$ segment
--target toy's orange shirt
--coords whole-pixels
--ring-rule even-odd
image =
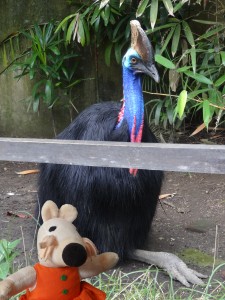
[[[34,267],[36,271],[36,284],[35,288],[31,291],[27,290],[25,294],[20,297],[20,300],[70,300],[102,300],[106,299],[105,293],[84,281],[80,281],[79,273],[78,272],[78,268],[74,267],[48,268],[37,263]]]

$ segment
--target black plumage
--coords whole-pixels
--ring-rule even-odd
[[[119,254],[120,259],[126,258],[130,251],[144,246],[156,208],[163,177],[162,171],[138,170],[136,177],[131,175],[128,169],[93,167],[64,165],[48,164],[42,164],[40,167],[39,190],[39,199],[41,207],[46,200],[50,199],[56,202],[59,206],[65,203],[69,203],[75,205],[78,211],[78,217],[75,223],[80,234],[89,238],[95,243],[100,252],[107,251],[113,251]],[[121,141],[126,142],[130,142],[130,135],[126,119],[124,119],[120,127],[116,128],[118,117],[122,104],[118,102],[103,102],[91,106],[78,115],[78,116],[62,133],[58,135],[57,139],[82,140]],[[144,122],[142,142],[156,143],[156,138],[148,127],[147,122]]]

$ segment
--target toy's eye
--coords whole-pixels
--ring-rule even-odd
[[[131,63],[134,64],[138,63],[137,62],[137,59],[134,57],[131,58]]]
[[[52,226],[49,228],[49,232],[55,231],[57,227],[56,226]]]

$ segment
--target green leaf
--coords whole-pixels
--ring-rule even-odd
[[[83,19],[83,26],[85,34],[86,40],[86,45],[89,45],[90,43],[90,32],[88,26],[88,25],[85,19],[83,17],[82,21]]]
[[[171,1],[172,0],[163,0],[164,5],[170,16],[171,14],[173,16],[174,15],[173,10],[173,5]]]
[[[39,107],[40,103],[40,99],[39,95],[36,95],[35,98],[35,100],[34,98],[32,105],[33,103],[32,108],[33,106],[33,112],[36,112],[34,113],[38,112]]]
[[[211,25],[221,25],[223,24],[218,22],[205,20],[196,19],[192,19],[192,21],[202,24]]]
[[[34,26],[35,32],[39,42],[40,42],[40,43],[43,48],[44,44],[44,39],[43,34],[39,25],[35,24]]]
[[[74,86],[75,85],[76,85],[82,81],[82,79],[78,79],[76,80],[64,88],[70,88]]]
[[[190,69],[192,67],[190,66],[185,66],[180,68],[179,69],[178,67],[177,72],[181,73],[186,71]]]
[[[37,56],[39,54],[35,53],[31,56],[29,63],[29,68],[33,68],[36,62]]]
[[[122,4],[126,1],[124,0],[120,0],[120,4],[119,4],[121,8]]]
[[[204,83],[208,85],[210,85],[214,83],[208,78],[201,74],[190,72],[192,71],[185,71],[184,73],[189,77],[190,77],[202,83]]]
[[[117,63],[120,64],[121,62],[121,53],[122,49],[126,43],[126,39],[122,44],[120,43],[116,43],[114,47],[114,50]]]
[[[136,17],[140,17],[144,12],[149,2],[149,0],[141,0],[139,3],[136,13]]]
[[[102,0],[100,4],[99,10],[100,8],[100,10],[106,6],[110,1],[111,0]]]
[[[188,97],[189,99],[193,99],[198,95],[209,91],[211,89],[207,88],[205,89],[201,89],[188,93]]]
[[[193,46],[191,49],[191,53],[190,51],[191,55],[191,59],[192,63],[193,72],[196,73],[196,50]]]
[[[160,50],[160,54],[162,54],[165,50],[166,49],[168,44],[170,41],[172,37],[176,27],[172,26],[171,29],[164,42],[163,45],[162,49]]]
[[[222,30],[224,30],[224,26],[220,26],[216,28],[208,31],[204,34],[197,38],[197,40],[207,39],[207,38],[212,36],[215,35]]]
[[[7,260],[6,262],[1,263],[0,274],[0,279],[3,279],[1,280],[5,279],[10,272],[9,272],[11,264],[10,266],[10,264]]]
[[[218,78],[214,84],[217,88],[218,87],[222,85],[225,81],[225,75],[223,75],[219,78]]]
[[[34,100],[35,98],[38,93],[38,89],[44,82],[45,84],[45,80],[41,80],[36,83],[35,84],[32,90],[32,96]]]
[[[110,14],[111,13],[110,6],[108,5],[106,5],[105,10],[105,14],[104,25],[107,26],[109,22]]]
[[[160,101],[157,105],[155,113],[155,125],[159,125],[160,118],[161,114],[162,104],[163,106],[163,101]]]
[[[177,107],[177,112],[179,116],[180,120],[181,119],[184,113],[184,110],[186,106],[187,98],[187,91],[185,90],[183,90],[180,94],[178,98]]]
[[[99,29],[100,21],[100,17],[99,15],[96,19],[96,21],[94,23],[94,27],[95,33],[98,33]]]
[[[154,29],[150,29],[146,30],[146,33],[147,35],[154,32],[159,31],[163,29],[170,28],[177,25],[177,23],[169,23],[167,24],[155,27]]]
[[[158,0],[153,0],[151,1],[150,14],[150,19],[151,27],[153,30],[157,19],[158,11]]]
[[[71,14],[73,15],[70,15],[63,19],[58,26],[55,31],[55,33],[56,33],[63,28],[63,27],[68,20],[76,16],[76,14]]]
[[[181,27],[180,24],[178,24],[175,29],[172,41],[171,52],[172,52],[172,56],[174,57],[177,51],[179,42],[180,40]]]
[[[53,28],[53,24],[51,23],[49,23],[46,29],[46,31],[44,35],[44,39],[46,45],[47,44],[52,34]]]
[[[21,239],[18,239],[11,242],[4,239],[2,240],[0,240],[0,253],[2,253],[2,249],[6,250],[8,254],[11,254],[13,251],[18,245],[21,241]]]
[[[47,80],[46,82],[45,89],[45,94],[47,103],[50,104],[52,101],[52,82],[51,80]]]
[[[203,101],[203,119],[205,126],[206,124],[207,130],[208,128],[209,123],[211,120],[211,116],[212,118],[210,110],[210,104],[209,99],[208,101],[207,99]]]
[[[176,68],[172,61],[171,61],[164,57],[158,54],[156,54],[155,57],[155,61],[167,68],[170,69],[174,69]]]
[[[29,77],[31,81],[34,77],[35,70],[32,68],[29,70]]]
[[[225,67],[225,51],[220,51],[220,52],[222,63]]]
[[[215,65],[218,66],[222,65],[221,64],[221,55],[219,53],[215,53],[214,56]]]
[[[48,48],[56,55],[60,55],[60,52],[58,47],[56,46],[52,46]]]
[[[95,22],[97,17],[99,16],[100,12],[99,8],[97,5],[96,7],[93,14],[92,15],[91,22],[90,20],[91,27]]]
[[[195,43],[194,39],[193,34],[187,22],[186,21],[182,21],[183,28],[185,35],[187,39],[187,40],[191,46],[191,47],[195,47]]]
[[[118,32],[125,21],[126,23],[127,21],[130,16],[127,16],[123,18],[122,19],[117,25],[113,31],[113,41],[117,36]]]
[[[105,61],[108,67],[110,64],[111,52],[113,44],[112,43],[110,44],[106,47],[105,54]]]
[[[79,18],[78,23],[78,30],[79,42],[80,42],[82,46],[84,46],[86,41],[84,27],[83,23],[83,19],[81,18]]]
[[[176,4],[173,10],[174,13],[180,10],[185,3],[189,1],[190,0],[182,0],[177,4]]]
[[[108,24],[111,10],[110,12],[110,7],[108,4],[105,8],[105,10],[102,10],[100,14],[102,18],[104,21],[104,26],[106,27]]]
[[[69,80],[68,70],[64,67],[61,68],[61,69],[63,73],[67,80]]]
[[[66,43],[70,43],[71,42],[71,38],[73,33],[75,29],[75,25],[77,21],[77,16],[75,16],[73,20],[71,22],[68,28],[66,36]]]

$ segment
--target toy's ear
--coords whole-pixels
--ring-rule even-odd
[[[57,218],[59,214],[59,210],[57,206],[53,201],[49,200],[47,200],[44,204],[42,208],[41,213],[43,221],[44,222],[48,220],[53,218]]]
[[[63,204],[59,210],[59,218],[62,218],[72,223],[77,217],[78,213],[77,214],[77,209],[73,206],[69,204],[64,204],[64,206]]]
[[[98,254],[98,251],[95,245],[91,240],[87,238],[83,238],[83,239],[87,253],[88,256],[94,256]]]

